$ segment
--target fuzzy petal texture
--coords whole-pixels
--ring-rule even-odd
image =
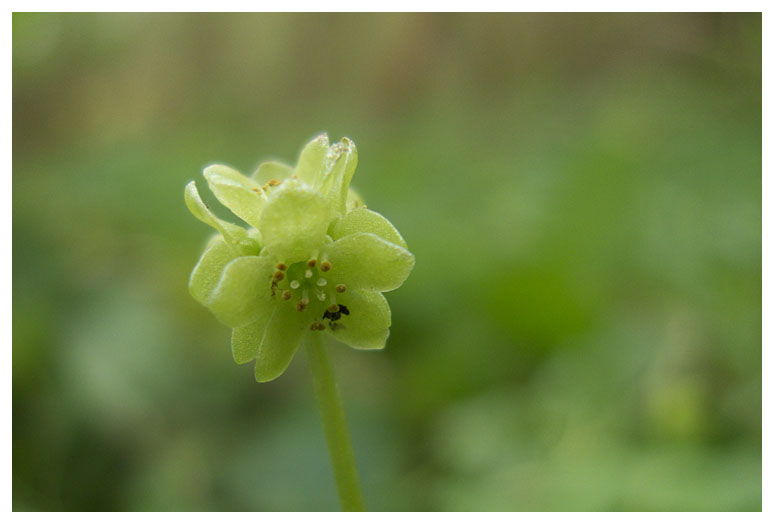
[[[218,319],[225,324],[233,328],[244,326],[257,320],[266,310],[271,308],[274,303],[271,293],[271,283],[273,271],[273,263],[267,257],[250,256],[236,258],[225,267],[220,281],[210,296],[208,306]]]
[[[308,331],[311,316],[309,312],[297,312],[293,306],[287,303],[279,303],[275,309],[262,335],[256,356],[255,377],[258,382],[265,382],[273,380],[282,374],[287,368],[291,360],[301,344],[304,337]]]
[[[266,200],[260,187],[252,180],[230,167],[221,165],[212,165],[204,169],[204,176],[211,190],[218,200],[228,208],[236,215],[252,226],[258,228],[262,209]]]
[[[398,288],[406,280],[414,265],[414,256],[404,248],[381,238],[372,233],[356,233],[338,239],[326,248],[327,256],[332,266],[330,277],[333,282],[346,284],[347,288],[355,290],[362,289],[377,291],[389,291]]]
[[[372,233],[383,239],[406,249],[407,247],[406,242],[394,226],[384,217],[378,213],[364,208],[359,208],[351,211],[339,218],[333,225],[330,230],[332,238],[336,240],[351,234],[358,233]]]
[[[305,185],[296,183],[296,181],[287,181],[273,191],[262,215],[260,228],[266,248],[275,256],[288,264],[308,258],[312,252],[321,246],[324,241],[331,216],[331,211],[322,196],[316,191]]]
[[[332,333],[334,338],[356,349],[369,350],[383,349],[390,332],[389,328],[391,324],[391,312],[387,301],[381,293],[372,291],[360,290],[345,293],[339,298],[342,304],[346,304],[350,314],[342,316],[336,323]]]

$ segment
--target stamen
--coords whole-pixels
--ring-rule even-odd
[[[316,283],[318,287],[323,287],[327,285],[326,279],[322,278],[322,277],[318,279]]]
[[[327,311],[331,313],[335,313],[339,311],[340,309],[339,305],[335,303],[334,304],[330,304],[327,309]]]
[[[282,298],[285,300],[290,300],[290,299],[292,296],[292,294],[290,290],[285,290],[282,295]]]
[[[317,262],[317,260],[313,258],[308,261],[307,262],[308,267],[313,268],[316,266]]]
[[[302,312],[305,310],[309,303],[309,299],[308,298],[304,298],[299,301],[299,302],[296,307],[298,312]]]
[[[278,271],[274,273],[273,278],[273,282],[279,282],[283,280],[285,276],[285,274],[281,271],[278,270]]]
[[[310,330],[315,331],[321,331],[325,330],[325,325],[316,321],[317,322],[313,322],[310,326]]]
[[[345,293],[346,291],[346,285],[344,284],[340,284],[336,285],[336,291],[339,293]]]
[[[327,261],[326,261],[322,263],[320,269],[324,272],[328,272],[331,268],[331,263]]]
[[[290,287],[293,289],[298,289],[300,286],[300,284],[298,280],[294,280],[290,282]]]
[[[281,262],[276,265],[276,267],[278,270],[283,271],[283,272],[287,270],[287,265]]]
[[[317,288],[316,287],[315,291],[316,296],[320,302],[325,301],[326,297],[326,293],[322,290]]]
[[[309,269],[305,271],[305,278],[309,279],[312,278],[313,274],[312,270],[310,269]]]

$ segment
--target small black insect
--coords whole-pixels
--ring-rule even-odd
[[[323,315],[323,319],[329,319],[332,323],[340,319],[342,314],[346,315],[350,315],[350,311],[345,305],[339,304],[338,307],[339,307],[338,311],[334,312],[329,312],[331,311],[326,310]]]

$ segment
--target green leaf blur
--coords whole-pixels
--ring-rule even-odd
[[[333,351],[369,510],[761,510],[761,15],[665,14],[266,14],[13,14],[13,506],[15,510],[337,510],[337,501],[304,357],[298,354],[282,378],[257,385],[251,367],[234,367],[227,329],[188,295],[188,277],[212,230],[191,217],[179,194],[192,177],[204,189],[203,167],[220,162],[249,175],[265,160],[294,165],[300,144],[326,130],[331,137],[352,136],[360,152],[355,186],[367,205],[392,221],[417,257],[411,279],[389,295],[393,326],[384,352],[354,352],[339,344]],[[209,181],[236,198],[249,198],[226,173]],[[203,190],[202,198],[218,217],[247,226]],[[286,172],[282,164],[267,164],[261,173]],[[341,208],[345,196],[333,192],[327,197]],[[247,254],[258,240],[243,238]]]

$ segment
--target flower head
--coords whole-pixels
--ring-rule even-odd
[[[217,218],[202,201],[193,180],[185,189],[185,201],[193,216],[217,230],[191,274],[188,290],[195,299],[210,309],[219,320],[232,328],[232,353],[238,365],[256,359],[255,374],[257,381],[270,381],[284,372],[307,333],[326,330],[336,339],[356,349],[384,349],[391,322],[390,308],[382,293],[398,288],[408,276],[414,266],[414,258],[400,234],[385,217],[364,207],[360,197],[349,187],[357,162],[357,149],[347,137],[331,145],[325,133],[304,146],[295,168],[276,162],[264,162],[250,178],[222,164],[205,167],[204,175],[215,197],[251,227],[247,229]]]

